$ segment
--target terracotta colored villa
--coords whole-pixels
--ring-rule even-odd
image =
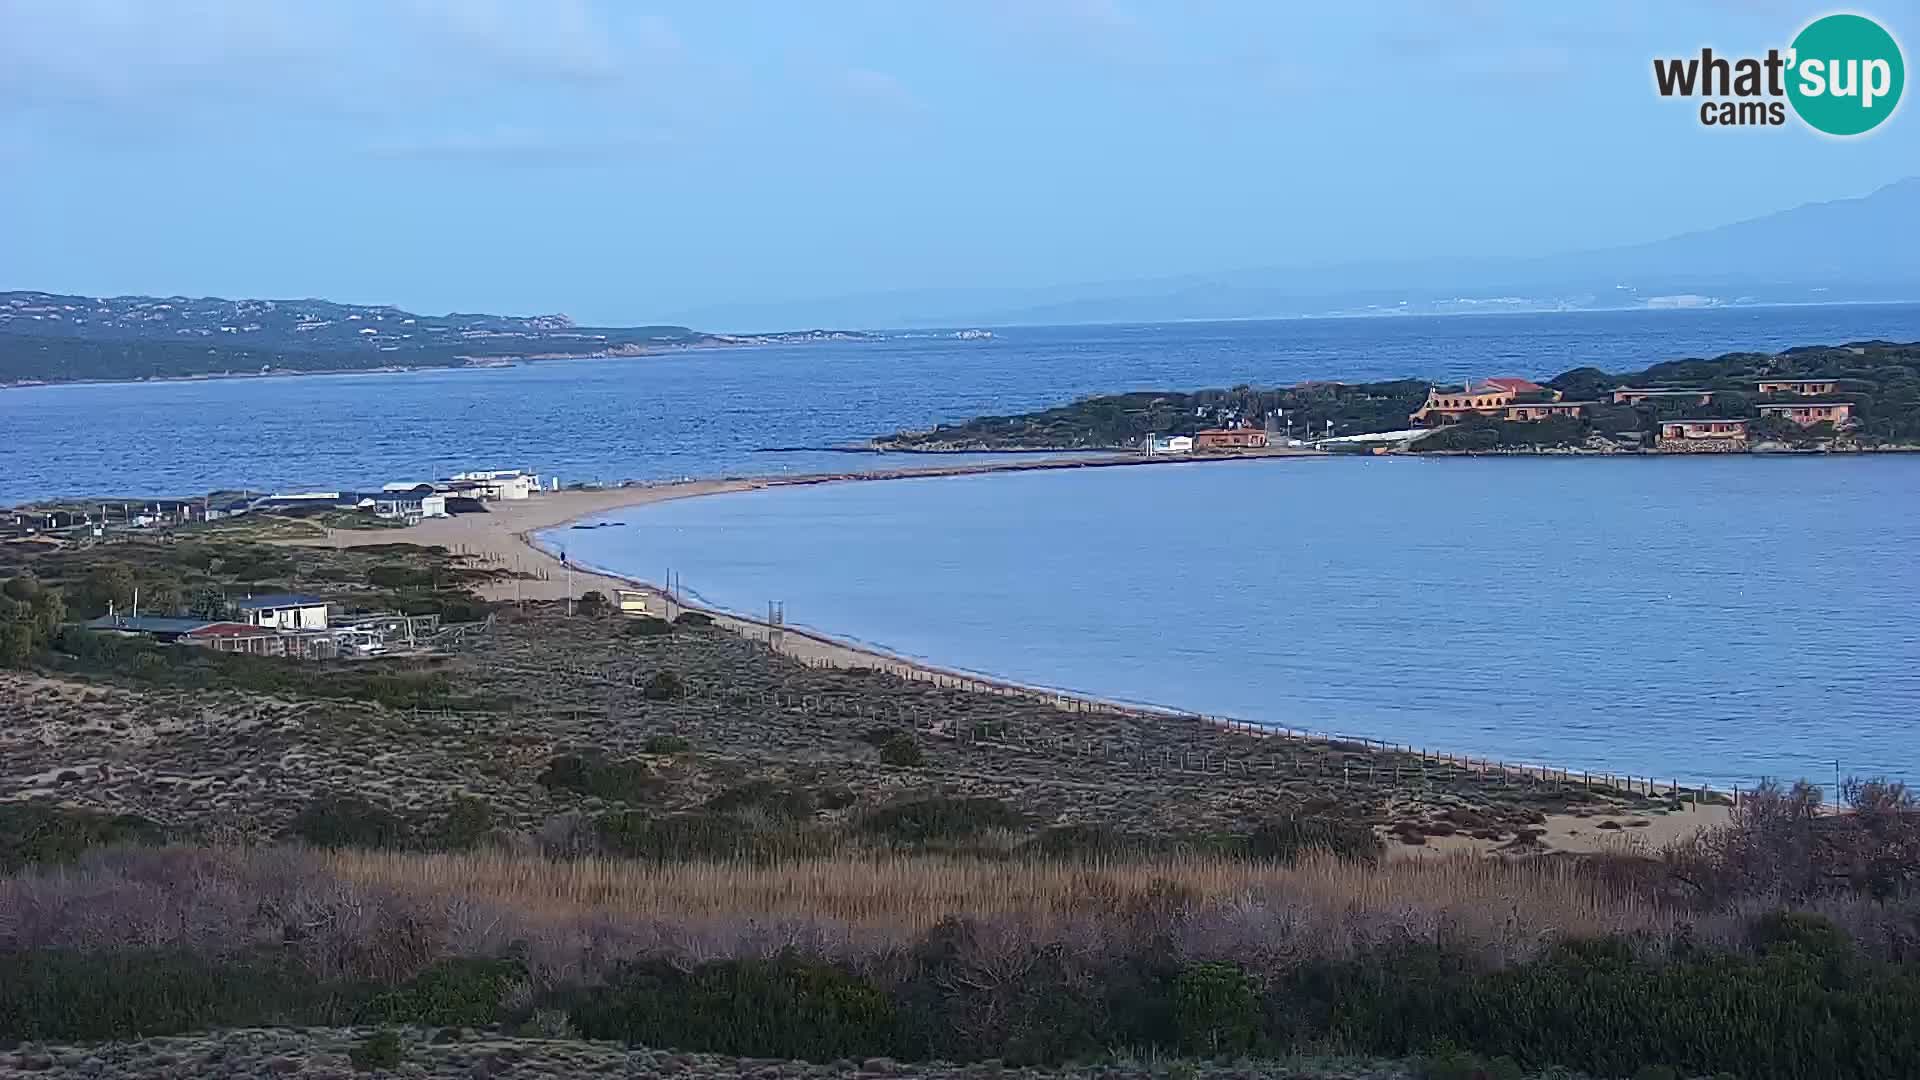
[[[1463,388],[1450,389],[1430,388],[1426,402],[1408,418],[1413,427],[1435,427],[1453,423],[1475,416],[1493,417],[1508,420],[1535,420],[1557,415],[1580,415],[1588,402],[1562,402],[1560,392],[1518,377],[1488,378],[1477,384],[1470,382]],[[1540,399],[1527,402],[1516,402],[1521,394]]]
[[[1664,442],[1681,442],[1707,440],[1729,440],[1745,442],[1748,436],[1748,421],[1737,419],[1699,419],[1667,421],[1661,424],[1660,439]]]
[[[1839,390],[1837,381],[1829,379],[1794,380],[1790,379],[1760,380],[1756,385],[1758,394],[1789,394],[1801,396],[1816,396],[1835,393]]]
[[[1631,405],[1647,399],[1665,399],[1689,401],[1698,405],[1708,405],[1712,399],[1712,392],[1704,389],[1690,388],[1646,388],[1620,387],[1612,390],[1612,403]]]
[[[1268,444],[1267,434],[1263,430],[1247,428],[1243,429],[1211,429],[1197,432],[1193,438],[1194,450],[1265,448]]]
[[[1852,420],[1852,404],[1847,402],[1821,402],[1823,403],[1763,404],[1756,407],[1761,416],[1776,416],[1791,420],[1803,426],[1810,426],[1823,422],[1831,422],[1837,427],[1847,426]]]

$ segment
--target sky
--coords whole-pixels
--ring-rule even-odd
[[[1874,189],[1920,170],[1920,118],[1911,102],[1871,136],[1839,141],[1803,129],[1703,128],[1692,105],[1653,93],[1653,56],[1764,53],[1831,7],[1764,0],[1455,0],[1276,3],[1265,0],[688,0],[0,0],[0,289],[334,299],[440,312],[562,313],[602,326],[699,318],[711,330],[750,305],[906,289],[1011,288],[1403,257],[1539,254],[1642,241]],[[1920,38],[1920,4],[1895,0],[1861,8],[1901,37],[1910,62]]]

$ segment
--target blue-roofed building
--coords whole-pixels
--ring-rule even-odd
[[[163,642],[173,642],[210,624],[208,619],[185,617],[106,615],[89,621],[86,625],[88,629],[96,631],[148,636]]]
[[[328,600],[305,594],[266,594],[237,600],[233,604],[241,621],[249,625],[288,630],[324,630],[328,628]]]

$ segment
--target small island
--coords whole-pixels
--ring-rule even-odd
[[[874,448],[897,451],[1113,450],[1164,454],[1261,452],[1272,446],[1354,452],[1687,453],[1814,449],[1920,449],[1920,343],[1869,342],[1792,348],[1781,353],[1737,352],[1715,358],[1666,361],[1632,373],[1609,373],[1593,367],[1576,368],[1539,383],[1519,377],[1497,377],[1451,385],[1412,379],[1362,383],[1315,381],[1267,390],[1246,385],[1186,392],[1150,390],[1086,398],[1066,405],[1012,416],[992,416],[874,439]]]

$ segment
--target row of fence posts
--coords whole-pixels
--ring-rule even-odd
[[[1697,806],[1714,798],[1716,790],[1704,782],[1689,789],[1676,778],[1663,785],[1651,776],[1515,764],[1355,736],[1257,724],[1229,717],[1158,709],[1145,709],[1045,690],[1038,690],[877,658],[866,667],[945,689],[1035,700],[1072,713],[1145,714],[1190,720],[1251,737],[1323,744],[1334,751],[1347,747],[1396,756],[1392,766],[1395,784],[1414,777],[1411,771],[1403,772],[1403,758],[1419,763],[1418,777],[1424,784],[1433,780],[1429,766],[1443,766],[1442,783],[1464,775],[1498,779],[1504,787],[1513,783],[1578,785],[1585,790],[1614,790],[1650,798],[1661,796]],[[641,689],[645,684],[637,673],[616,674],[569,659],[560,669],[571,674]],[[775,707],[818,708],[817,698],[773,691],[760,694]],[[921,711],[901,706],[894,715],[907,714],[907,723],[932,733],[938,726]],[[823,656],[792,657],[811,670],[840,670],[843,666]],[[957,742],[985,743],[979,732],[994,725],[973,724],[964,732],[951,732]],[[1370,759],[1365,765],[1367,782],[1378,781],[1381,763]],[[1182,759],[1178,771],[1187,771],[1188,751],[1184,748],[1167,748],[1168,761],[1176,751]],[[715,694],[690,686],[688,696],[730,698],[727,692]],[[1353,782],[1353,764],[1341,763],[1342,782]],[[1742,798],[1738,786],[1726,791],[1737,809]],[[1112,761],[1112,751],[1102,739],[1100,758]],[[1202,771],[1211,773],[1211,755],[1202,752]],[[1318,775],[1326,776],[1326,759],[1320,757]],[[1120,755],[1125,758],[1153,756],[1145,753]],[[1066,745],[1075,737],[1063,734]]]

